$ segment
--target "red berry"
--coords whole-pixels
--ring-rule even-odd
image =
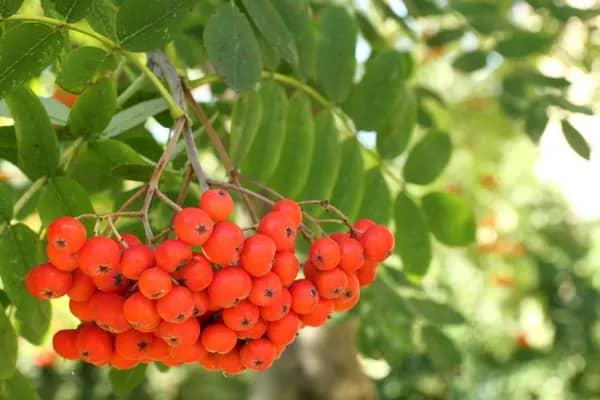
[[[205,243],[211,235],[213,229],[214,223],[208,213],[198,208],[184,208],[176,214],[173,224],[173,227],[178,239],[192,246],[199,246]]]
[[[133,329],[126,332],[120,333],[115,336],[115,352],[122,356],[123,358],[131,360],[147,360],[149,357],[149,351],[153,341],[154,341],[154,334],[139,332]]]
[[[94,324],[89,324],[83,326],[78,329],[78,333],[76,339],[76,348],[81,359],[92,364],[101,365],[108,363],[110,361],[113,351],[113,343],[111,334],[102,329]]]
[[[347,275],[341,268],[335,268],[334,270],[322,271],[318,273],[314,282],[320,297],[331,299],[337,298],[341,296],[348,283]]]
[[[147,298],[139,292],[135,292],[124,301],[123,308],[123,312],[125,317],[131,325],[136,329],[145,331],[155,329],[161,321],[161,319],[156,309],[156,305],[154,301]]]
[[[241,331],[236,331],[237,335],[239,339],[257,339],[262,337],[266,333],[267,329],[267,324],[264,319],[259,318],[254,327]]]
[[[193,314],[194,317],[198,317],[204,315],[208,311],[209,303],[209,297],[206,291],[199,292],[192,292],[192,298],[194,303]]]
[[[91,297],[89,305],[94,315],[95,322],[103,329],[113,333],[118,333],[126,331],[131,327],[124,314],[123,309],[125,298],[115,293],[109,293],[97,292]]]
[[[145,245],[134,245],[124,250],[121,259],[121,270],[124,276],[130,279],[137,280],[143,271],[154,266],[155,263],[154,252],[151,248]]]
[[[243,366],[254,371],[263,371],[269,368],[275,359],[276,351],[275,347],[272,342],[266,339],[258,339],[256,340],[252,340],[241,347],[240,354],[240,359]]]
[[[72,217],[66,216],[55,219],[48,227],[48,244],[53,247],[74,253],[80,250],[86,241],[87,235],[85,228],[81,222]]]
[[[174,323],[182,323],[193,315],[194,307],[194,301],[190,290],[182,286],[176,286],[171,289],[172,290],[156,302],[156,310],[163,320]]]
[[[375,225],[368,229],[363,235],[360,241],[364,249],[365,257],[367,259],[380,262],[387,258],[393,249],[395,244],[394,236],[392,234],[386,227],[379,225]]]
[[[365,260],[363,265],[356,273],[359,282],[361,287],[367,286],[371,284],[375,280],[377,268],[379,264],[378,262],[369,260]]]
[[[212,235],[203,246],[204,253],[208,259],[214,263],[226,266],[233,265],[238,263],[244,240],[243,231],[235,224],[227,221],[223,221],[218,223],[214,226]]]
[[[53,337],[53,347],[55,352],[62,357],[69,360],[75,360],[79,359],[79,354],[77,350],[76,343],[78,331],[75,329],[69,329],[67,330],[61,330],[55,333]]]
[[[245,240],[240,259],[240,264],[248,273],[254,277],[260,277],[265,275],[271,271],[276,250],[275,244],[271,238],[262,234],[255,234]]]
[[[278,211],[284,213],[292,222],[297,229],[301,225],[303,216],[301,207],[294,201],[290,199],[281,199],[274,204],[271,211]]]
[[[347,274],[347,284],[341,296],[334,300],[335,304],[335,311],[345,311],[349,310],[355,306],[358,302],[360,298],[360,284],[358,279],[355,274]]]
[[[207,288],[213,279],[214,273],[211,263],[202,255],[195,255],[190,263],[183,268],[177,275],[177,277],[181,283],[194,292],[202,291]]]
[[[148,359],[155,361],[161,361],[168,357],[170,352],[171,347],[159,336],[158,331],[148,350]]]
[[[375,222],[369,219],[361,219],[357,221],[356,221],[353,226],[352,228],[353,232],[353,237],[358,240],[360,241],[362,237],[367,230],[373,226],[377,225],[376,224]]]
[[[296,236],[297,232],[294,224],[287,215],[279,211],[273,211],[266,214],[259,223],[258,232],[268,236],[274,241],[277,249],[277,251],[293,251],[295,247]]]
[[[198,353],[197,360],[200,365],[209,370],[216,370],[219,368],[218,363],[221,355],[219,354],[209,352],[200,344],[200,350]]]
[[[282,291],[282,285],[278,276],[274,272],[269,272],[268,274],[262,277],[253,279],[251,291],[249,295],[249,300],[253,303],[259,306],[266,306],[272,304]]]
[[[197,319],[193,318],[190,318],[182,323],[175,324],[165,321],[161,322],[157,331],[157,335],[165,341],[169,346],[191,346],[197,341],[200,334],[200,325]]]
[[[185,243],[179,240],[165,240],[157,247],[155,251],[156,265],[167,272],[172,273],[180,270],[188,264],[191,260],[193,255],[191,247]]]
[[[312,265],[321,271],[330,270],[337,267],[341,259],[341,253],[338,244],[332,239],[328,237],[323,237],[314,241],[311,245],[309,255],[309,259]]]
[[[95,276],[109,273],[114,269],[118,268],[120,261],[121,251],[118,245],[112,240],[106,237],[100,236],[96,236],[86,242],[79,252],[79,266],[83,272],[90,276]]]
[[[211,302],[217,305],[221,308],[231,307],[238,302],[245,299],[249,296],[252,286],[252,280],[246,271],[238,267],[225,267],[216,272],[212,281],[208,288],[208,292]]]
[[[289,287],[293,283],[297,276],[299,271],[299,264],[298,260],[296,256],[293,252],[280,252],[275,254],[272,270],[273,273],[277,274],[281,281],[283,287]]]
[[[202,346],[199,342],[196,342],[190,346],[181,346],[169,347],[169,357],[177,363],[188,363],[197,361],[198,357],[200,357],[204,350]]]
[[[298,314],[307,314],[312,312],[317,306],[319,299],[319,293],[313,283],[306,279],[302,279],[296,281],[289,289],[292,299],[292,303],[291,307],[294,312]]]
[[[269,322],[267,330],[267,336],[274,344],[287,345],[294,341],[302,323],[297,314],[291,312],[278,321]]]
[[[141,245],[143,244],[141,240],[136,236],[132,234],[128,233],[125,233],[121,235],[122,242],[123,242],[127,245],[127,249],[128,248],[136,246]]]
[[[301,320],[304,325],[316,327],[323,325],[328,319],[332,312],[334,311],[335,307],[334,301],[329,299],[321,298],[318,303],[317,306],[310,314],[300,315]]]
[[[260,314],[257,306],[247,301],[243,301],[236,306],[223,310],[222,317],[224,324],[229,328],[235,331],[243,331],[252,328],[257,323]]]
[[[71,289],[72,283],[72,278],[71,273],[59,270],[50,264],[46,263],[47,264],[41,264],[30,270],[26,277],[25,282],[28,291],[34,296],[43,300],[47,300],[60,297],[66,294]]]
[[[57,269],[69,272],[74,270],[78,268],[78,253],[48,245],[46,247],[46,252],[48,259],[52,265],[56,267]]]
[[[207,213],[214,221],[218,222],[226,220],[232,212],[234,207],[234,203],[232,198],[228,192],[222,189],[212,189],[204,192],[199,200],[199,207]]]
[[[314,281],[319,271],[310,261],[311,260],[307,260],[304,265],[303,268],[303,273],[305,278],[311,281]]]
[[[128,370],[134,368],[138,365],[139,361],[137,360],[130,360],[123,357],[117,352],[115,351],[112,355],[110,362],[110,366],[114,369],[121,370]]]
[[[202,345],[208,352],[224,354],[230,352],[235,346],[237,342],[237,336],[235,332],[222,323],[213,323],[213,324],[206,326],[202,332],[200,338]]]
[[[69,308],[71,313],[82,322],[89,322],[94,321],[94,313],[90,306],[90,300],[79,302],[70,299],[69,304]]]
[[[217,358],[217,367],[227,374],[232,375],[238,374],[244,371],[245,368],[241,361],[240,352],[237,347],[231,351],[225,354],[219,354]]]
[[[291,309],[292,297],[288,289],[283,289],[279,295],[269,306],[261,307],[260,312],[261,317],[266,321],[275,321],[280,319],[287,315]]]
[[[358,240],[351,238],[348,234],[342,233],[336,233],[330,236],[331,238],[336,241],[340,249],[341,257],[339,264],[339,267],[350,273],[354,272],[361,267],[364,261],[363,247]]]
[[[72,284],[67,294],[71,299],[78,302],[87,301],[92,295],[96,291],[96,287],[92,278],[91,278],[85,274],[80,270],[75,270],[72,274]]]
[[[140,276],[138,282],[138,289],[147,298],[156,300],[166,295],[171,290],[172,286],[171,276],[163,270],[157,267],[146,269]]]
[[[107,292],[117,292],[122,293],[128,288],[129,284],[129,280],[123,276],[120,270],[114,269],[107,274],[99,275],[92,278],[95,285],[100,291]]]

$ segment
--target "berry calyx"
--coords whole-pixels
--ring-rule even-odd
[[[278,276],[275,273],[271,272],[262,277],[253,279],[251,291],[249,295],[249,300],[254,304],[260,306],[267,306],[273,303],[282,291],[282,285]]]

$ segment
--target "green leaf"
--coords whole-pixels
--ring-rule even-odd
[[[208,56],[217,71],[229,86],[238,92],[252,88],[260,79],[262,64],[260,49],[251,26],[246,18],[235,5],[227,3],[220,6],[215,14],[209,18],[204,31],[204,41]]]
[[[545,102],[546,104],[550,104],[571,112],[584,114],[588,115],[592,115],[594,114],[592,109],[586,106],[578,105],[574,104],[569,101],[564,97],[553,95],[544,95],[540,100],[541,102]]]
[[[56,9],[60,14],[64,16],[67,22],[75,22],[85,17],[91,7],[93,0],[55,0],[55,5]]]
[[[245,159],[241,163],[241,169],[244,174],[264,182],[268,180],[273,174],[279,161],[283,145],[288,105],[288,101],[284,91],[275,81],[269,81],[262,84],[258,91],[262,100],[264,113],[258,131]]]
[[[275,174],[269,181],[272,187],[287,197],[294,198],[301,192],[308,178],[314,149],[315,132],[310,100],[303,92],[297,92],[290,98],[288,107],[286,127],[284,135],[284,140],[278,165]]]
[[[380,155],[385,159],[391,159],[396,157],[403,153],[409,142],[416,125],[417,115],[417,100],[412,89],[405,88],[396,101],[391,115],[383,128],[378,130],[377,139],[377,149]]]
[[[28,293],[25,287],[24,280],[27,272],[41,261],[41,252],[40,243],[36,234],[23,224],[16,224],[5,229],[0,236],[0,277],[3,283],[3,287],[13,304],[17,307],[16,318],[20,335],[32,343],[37,344],[41,343],[49,327],[51,314],[50,303],[35,298]]]
[[[161,48],[171,40],[173,35],[180,28],[182,19],[190,10],[193,4],[192,0],[126,0],[120,5],[116,19],[116,30],[121,46],[130,51],[141,52]]]
[[[62,126],[66,125],[70,108],[61,103],[53,98],[39,98],[49,118],[52,125],[58,125]],[[12,116],[5,101],[0,101],[0,117],[5,117],[12,118]]]
[[[11,303],[10,298],[9,300],[8,296],[4,290],[0,289],[0,307],[2,307],[2,309],[6,309]]]
[[[316,73],[316,78],[327,96],[335,102],[341,102],[347,98],[351,90],[356,66],[355,49],[357,37],[357,27],[353,18],[343,7],[331,6],[323,10],[319,19],[319,38],[317,50]]]
[[[450,246],[464,246],[472,243],[475,239],[476,224],[474,215],[472,209],[468,203],[458,196],[447,192],[432,192],[422,197],[422,207],[427,217],[428,222],[432,232],[439,241]]]
[[[365,193],[365,174],[362,157],[361,146],[354,136],[345,140],[339,150],[342,154],[341,164],[335,186],[331,196],[331,203],[345,213],[349,220],[353,221],[357,218]]]
[[[590,147],[585,139],[578,130],[565,119],[561,121],[562,130],[565,138],[572,149],[579,155],[586,160],[590,160]]]
[[[20,371],[16,370],[9,380],[0,381],[0,399],[5,400],[39,400],[39,397],[29,379],[24,376]]]
[[[99,48],[86,46],[77,48],[71,51],[61,65],[61,69],[57,76],[56,83],[68,92],[80,94],[90,83],[94,82],[99,78],[103,76],[109,71],[114,70],[117,66],[115,56]]]
[[[310,15],[310,8],[307,0],[271,0],[272,5],[278,10],[279,14],[283,19],[286,25],[293,36],[298,54],[298,61],[296,69],[301,76],[305,79],[314,75],[316,57],[317,39],[316,34],[311,24]]]
[[[403,85],[409,74],[411,61],[408,55],[392,50],[387,50],[377,55],[367,63],[366,72],[359,84],[355,86],[343,107],[352,118],[359,130],[379,130],[386,122],[394,110],[395,104],[403,91]]]
[[[452,144],[448,135],[442,132],[432,131],[422,138],[410,151],[403,169],[403,173],[404,179],[408,182],[423,185],[431,183],[439,176],[450,160],[452,149]]]
[[[5,18],[10,16],[16,13],[21,6],[23,2],[23,0],[0,0],[0,16]]]
[[[23,87],[14,91],[5,98],[14,119],[18,154],[18,167],[32,180],[40,177],[54,174],[57,167],[59,154],[58,141],[47,114],[37,96],[30,90]]]
[[[148,182],[154,170],[154,165],[145,164],[125,163],[114,166],[111,170],[112,175],[123,179],[141,182]],[[167,170],[163,174],[164,177],[174,179],[178,176],[172,172]]]
[[[388,224],[392,216],[392,199],[390,190],[379,167],[375,167],[366,172],[365,177],[365,193],[359,213],[360,218],[368,218],[380,224]]]
[[[465,27],[457,27],[459,28],[446,29],[440,30],[434,35],[427,38],[426,42],[428,46],[433,47],[443,46],[449,43],[457,40],[461,38],[465,33]]]
[[[50,179],[43,189],[38,200],[37,207],[43,225],[47,226],[55,219],[62,216],[76,216],[87,213],[95,213],[88,195],[83,187],[74,180],[68,177],[61,176]]]
[[[13,196],[12,191],[10,187],[7,183],[0,182],[0,221],[11,221],[13,214]]]
[[[260,96],[257,91],[249,91],[240,95],[233,107],[231,122],[231,128],[229,152],[232,160],[236,163],[245,158],[254,140],[263,116],[263,104]]]
[[[117,7],[113,4],[111,0],[94,0],[86,19],[91,27],[96,31],[112,39],[116,39],[117,37],[116,29]]]
[[[420,277],[424,276],[428,269],[431,258],[431,245],[429,235],[429,229],[424,215],[422,211],[419,207],[406,193],[403,192],[398,195],[394,206],[395,212],[396,252],[400,255],[403,265],[403,270],[406,274]]]
[[[134,368],[127,370],[123,370],[111,369],[109,372],[109,379],[114,393],[118,395],[124,395],[132,391],[136,387],[141,384],[145,377],[147,365],[145,364],[140,364]]]
[[[144,123],[150,117],[158,114],[168,109],[166,102],[162,98],[158,98],[141,102],[116,114],[111,120],[108,126],[105,130],[105,137],[112,138],[118,136],[123,133]]]
[[[60,31],[47,25],[35,23],[21,23],[6,32],[0,39],[0,98],[4,97],[9,92],[22,85],[30,79],[40,74],[42,70],[55,60],[59,54],[64,44],[64,37]]]
[[[103,78],[96,83],[88,87],[76,101],[69,115],[68,125],[71,133],[76,136],[81,136],[98,135],[107,127],[116,109],[116,102],[117,94],[114,80],[109,78]]]
[[[17,352],[17,336],[9,320],[4,312],[4,310],[0,309],[0,354],[3,354],[0,358],[0,380],[9,378],[13,375],[16,366]]]
[[[298,61],[298,55],[295,43],[293,37],[281,16],[275,7],[271,4],[271,0],[241,0],[244,6],[260,32],[267,42],[274,47],[284,60],[293,65],[296,65]]]
[[[555,39],[553,35],[524,31],[514,31],[505,38],[497,43],[496,50],[506,58],[518,58],[528,56],[532,54],[544,52],[551,46]]]
[[[315,118],[314,128],[315,132],[315,140],[313,153],[310,168],[306,182],[299,198],[304,200],[325,199],[330,198],[335,185],[341,164],[342,153],[340,150],[341,141],[333,114],[328,110],[322,110]]]
[[[414,296],[410,296],[403,299],[409,309],[417,315],[426,319],[433,324],[442,325],[450,325],[463,324],[465,321],[464,317],[458,312],[449,306],[426,298],[422,298]]]
[[[532,141],[537,142],[543,133],[547,125],[549,120],[547,114],[547,110],[546,105],[542,104],[536,104],[531,108],[529,110],[525,122],[525,130],[526,134],[530,137]]]
[[[14,126],[2,126],[0,129],[0,160],[3,159],[8,161],[16,165],[18,164],[17,158],[16,135],[15,131]]]
[[[425,325],[421,331],[421,337],[426,348],[427,354],[435,366],[441,369],[451,369],[457,367],[462,361],[462,355],[451,340],[442,332],[438,329],[429,325]]]
[[[489,53],[483,50],[475,50],[473,51],[464,53],[459,56],[454,60],[452,64],[454,68],[463,72],[468,73],[484,68],[486,66],[487,60]]]

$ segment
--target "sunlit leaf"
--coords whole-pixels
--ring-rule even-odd
[[[11,16],[11,15],[16,13],[21,6],[23,2],[23,0],[0,0],[0,16],[5,17],[5,18]]]
[[[426,348],[427,354],[431,359],[435,366],[441,369],[448,369],[457,367],[462,361],[462,356],[454,343],[442,332],[438,329],[429,325],[425,325],[421,331],[421,337]]]
[[[422,277],[427,271],[431,258],[431,245],[429,235],[429,229],[423,212],[417,204],[405,193],[399,193],[394,206],[395,216],[395,224],[396,252],[402,258],[403,270],[406,274]]]
[[[24,400],[39,400],[39,397],[29,379],[24,376],[20,371],[16,370],[10,378],[2,381],[0,381],[0,399],[5,400],[13,399]]]
[[[417,115],[417,101],[412,89],[405,88],[396,101],[391,115],[385,125],[377,132],[377,150],[382,157],[388,159],[395,158],[404,152],[409,142],[416,125]]]
[[[236,163],[245,158],[254,140],[263,116],[263,105],[260,95],[255,91],[249,91],[240,95],[233,107],[231,122],[231,129],[229,149],[229,153],[232,160]]]
[[[63,15],[67,22],[75,22],[85,17],[89,11],[91,7],[93,0],[55,0],[55,5],[56,9],[59,13]]]
[[[74,180],[68,177],[60,176],[62,177],[54,177],[48,180],[40,195],[37,206],[38,211],[43,224],[47,226],[56,218],[67,215],[72,216],[76,216],[87,213],[95,213],[88,195],[81,185]]]
[[[76,136],[80,136],[99,135],[108,125],[116,109],[116,87],[113,79],[105,78],[101,80],[85,89],[74,105],[69,115],[68,125],[71,133]]]
[[[17,355],[17,337],[11,324],[4,311],[5,310],[0,309],[0,351],[2,355],[0,358],[0,380],[9,378],[14,374],[16,365]]]
[[[432,232],[438,241],[451,246],[464,246],[474,242],[476,225],[472,208],[467,202],[458,196],[447,192],[432,192],[422,197],[422,207],[427,217],[428,222]]]
[[[343,212],[344,212],[351,222],[357,218],[365,193],[365,174],[361,150],[361,146],[356,138],[352,137],[345,140],[338,151],[342,152],[342,157],[339,171],[335,186],[331,196],[331,202]]]
[[[61,64],[61,69],[57,76],[56,83],[64,89],[72,93],[80,93],[90,84],[117,66],[115,56],[99,48],[86,46],[77,48],[71,51],[66,58]]]
[[[365,173],[365,193],[360,210],[359,214],[361,218],[368,218],[380,224],[388,224],[392,217],[392,198],[390,190],[379,167],[375,167]]]

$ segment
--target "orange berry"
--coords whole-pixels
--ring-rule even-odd
[[[207,213],[214,221],[218,222],[226,220],[231,214],[234,207],[234,203],[232,197],[228,192],[222,189],[210,189],[203,193],[199,200],[199,207]]]
[[[221,308],[231,307],[238,302],[247,298],[250,293],[252,286],[252,280],[246,271],[238,267],[225,267],[216,272],[212,281],[208,288],[208,293],[210,301]]]
[[[240,264],[252,277],[260,277],[265,275],[271,271],[276,250],[275,244],[271,238],[262,234],[256,234],[247,238],[244,243],[240,258]]]
[[[223,310],[222,317],[224,324],[229,328],[235,331],[243,331],[252,328],[258,321],[260,314],[258,307],[248,301],[242,301],[238,305]]]
[[[179,240],[169,240],[171,239],[163,241],[155,250],[156,265],[165,271],[171,273],[180,270],[188,264],[191,260],[193,255],[191,247],[187,244]]]
[[[329,299],[321,298],[318,303],[315,309],[311,313],[299,316],[303,324],[309,326],[317,327],[322,325],[326,322],[333,311],[334,311],[335,307],[334,301]]]
[[[169,355],[171,359],[178,363],[186,363],[195,362],[202,354],[205,351],[200,343],[198,341],[189,346],[183,346],[169,347]]]
[[[83,272],[90,276],[95,276],[109,273],[114,269],[118,268],[120,261],[121,251],[118,245],[112,240],[106,237],[100,236],[96,236],[86,242],[79,252],[79,266]]]
[[[133,245],[124,250],[122,256],[120,266],[121,264],[121,270],[124,276],[130,279],[137,280],[143,271],[154,266],[155,264],[154,251],[149,247],[145,245]]]
[[[354,272],[361,267],[364,261],[363,247],[359,241],[350,237],[348,234],[342,233],[336,233],[330,236],[335,241],[336,241],[340,249],[341,256],[339,264],[339,267],[350,273]]]
[[[123,309],[125,298],[119,294],[113,293],[96,292],[90,299],[90,304],[89,305],[94,315],[94,321],[103,329],[113,333],[120,333],[127,330],[131,327],[124,314]]]
[[[134,368],[139,364],[138,360],[132,360],[122,357],[116,350],[112,355],[110,362],[110,366],[115,369],[120,370],[128,370]]]
[[[55,247],[48,244],[46,247],[46,252],[49,262],[58,269],[64,271],[70,272],[78,268],[78,254],[69,250]]]
[[[165,341],[170,346],[191,346],[197,341],[201,331],[199,321],[195,318],[190,318],[182,323],[175,324],[165,321],[161,322],[157,331],[157,335]]]
[[[224,354],[230,352],[235,346],[237,342],[237,336],[235,332],[222,323],[214,323],[205,327],[201,334],[200,338],[202,345],[208,352]]]
[[[154,301],[147,298],[139,292],[135,292],[124,301],[123,308],[123,314],[132,327],[139,330],[143,329],[145,331],[155,329],[160,324],[161,319],[156,309],[156,305]]]
[[[360,241],[364,249],[365,258],[371,260],[381,262],[389,256],[395,245],[395,240],[393,234],[384,226],[378,225],[374,225],[365,232]]]
[[[220,355],[215,353],[209,353],[201,344],[199,352],[197,350],[197,360],[200,365],[209,370],[215,370],[219,369],[218,362]]]
[[[304,264],[303,269],[303,273],[306,279],[313,281],[314,281],[319,271],[310,261],[311,260],[307,260]]]
[[[373,226],[377,225],[376,224],[375,222],[369,219],[361,219],[357,221],[356,221],[353,226],[352,228],[353,232],[353,237],[358,240],[360,241],[362,237],[367,230]]]
[[[269,272],[268,274],[262,277],[253,279],[251,291],[249,295],[249,300],[253,303],[259,306],[267,306],[273,303],[282,291],[282,285],[278,276],[274,272]]]
[[[267,323],[264,319],[259,318],[253,328],[241,331],[235,331],[239,339],[257,339],[261,337],[266,333],[267,329]]]
[[[212,232],[214,224],[208,213],[198,208],[184,208],[176,214],[173,224],[173,227],[178,239],[192,246],[200,246],[206,242],[210,236]]]
[[[53,347],[55,352],[62,357],[69,360],[75,360],[79,359],[79,354],[77,350],[76,343],[78,332],[76,329],[69,329],[67,330],[61,330],[55,333],[53,337]]]
[[[264,216],[259,223],[258,232],[265,235],[269,236],[275,243],[277,251],[292,251],[295,249],[295,245],[297,230],[293,223],[287,215],[279,211],[271,211]]]
[[[82,322],[89,322],[94,321],[94,313],[90,306],[90,301],[88,300],[80,302],[75,301],[70,299],[69,304],[69,308],[71,313]]]
[[[156,302],[156,310],[163,320],[173,323],[182,323],[193,315],[194,309],[194,301],[191,292],[186,288],[182,286],[176,286],[171,289],[172,290]]]
[[[148,360],[157,361],[161,361],[169,356],[171,346],[168,345],[162,338],[156,335],[150,346],[147,353]]]
[[[116,335],[114,344],[115,352],[119,353],[123,358],[131,360],[147,360],[149,357],[148,353],[154,338],[154,334],[140,332],[133,329]]]
[[[375,280],[377,268],[379,264],[378,262],[370,260],[365,260],[363,265],[356,273],[359,282],[361,287],[367,286],[371,284]]]
[[[242,365],[249,369],[256,371],[263,371],[269,368],[274,362],[276,351],[274,344],[270,341],[266,339],[258,339],[256,340],[252,340],[242,346],[240,352],[240,357]]]
[[[193,312],[193,317],[198,317],[204,315],[208,311],[209,303],[209,297],[206,291],[199,292],[192,292],[192,297],[194,305]]]
[[[276,299],[272,303],[267,306],[260,308],[260,314],[263,319],[270,322],[278,320],[284,317],[291,309],[292,297],[288,289],[284,288]]]
[[[305,278],[294,282],[289,289],[292,298],[291,309],[298,314],[307,314],[313,312],[317,305],[319,300],[319,292],[313,283]]]
[[[314,282],[320,297],[331,299],[337,298],[341,296],[348,283],[348,279],[346,273],[340,268],[335,268],[334,270],[322,271],[318,273]]]
[[[143,244],[141,240],[136,236],[132,234],[128,233],[125,233],[121,235],[122,242],[123,241],[127,246],[127,248],[135,247],[136,246],[141,245]]]
[[[208,287],[212,280],[214,275],[212,264],[202,255],[195,255],[190,263],[183,268],[177,275],[178,280],[189,289],[194,292],[202,291]]]
[[[281,199],[274,204],[271,211],[278,211],[284,213],[292,222],[297,229],[300,226],[302,222],[303,215],[301,207],[294,201],[290,199]]]
[[[161,268],[153,267],[144,271],[140,276],[138,282],[138,289],[147,298],[156,300],[164,296],[171,290],[172,286],[171,276]]]
[[[208,259],[214,263],[225,266],[233,265],[238,263],[244,240],[243,232],[237,225],[228,221],[221,221],[214,226],[212,236],[204,243],[203,248],[204,253]]]
[[[60,297],[66,294],[71,289],[72,283],[72,278],[71,273],[59,270],[50,264],[46,263],[47,264],[40,264],[29,271],[25,279],[25,283],[28,290],[33,296],[43,300],[47,300]]]
[[[235,375],[243,372],[245,368],[241,361],[240,351],[237,347],[225,354],[218,354],[217,359],[217,367],[227,374],[231,375]]]
[[[360,283],[358,279],[355,274],[347,274],[347,283],[346,287],[343,291],[341,296],[334,300],[335,304],[335,311],[345,311],[349,310],[355,306],[358,302],[360,298]]]
[[[337,267],[341,259],[341,253],[338,244],[332,239],[328,237],[323,237],[314,241],[311,245],[309,255],[309,259],[312,265],[314,265],[320,271],[330,270]]]
[[[296,256],[293,252],[277,252],[274,258],[272,270],[273,273],[277,274],[281,281],[283,287],[289,287],[293,283],[297,276],[299,271],[299,264],[298,260]]]
[[[67,293],[71,300],[80,302],[89,300],[89,299],[93,294],[96,290],[96,287],[93,280],[85,274],[80,270],[75,270],[72,274],[72,283],[71,287]]]
[[[76,348],[81,359],[92,364],[101,365],[108,363],[112,357],[113,351],[113,342],[111,334],[94,324],[89,324],[79,327],[76,339]]]
[[[48,227],[48,244],[53,247],[74,253],[80,250],[86,241],[87,236],[86,229],[80,221],[72,217],[66,216],[55,219]]]
[[[116,292],[121,293],[125,291],[129,286],[130,281],[126,278],[123,275],[119,270],[115,268],[109,272],[110,273],[94,276],[93,277],[93,281],[95,285],[100,291],[107,292]]]
[[[300,319],[296,313],[291,312],[278,321],[269,322],[267,329],[267,337],[275,344],[287,345],[293,342],[302,324]]]

